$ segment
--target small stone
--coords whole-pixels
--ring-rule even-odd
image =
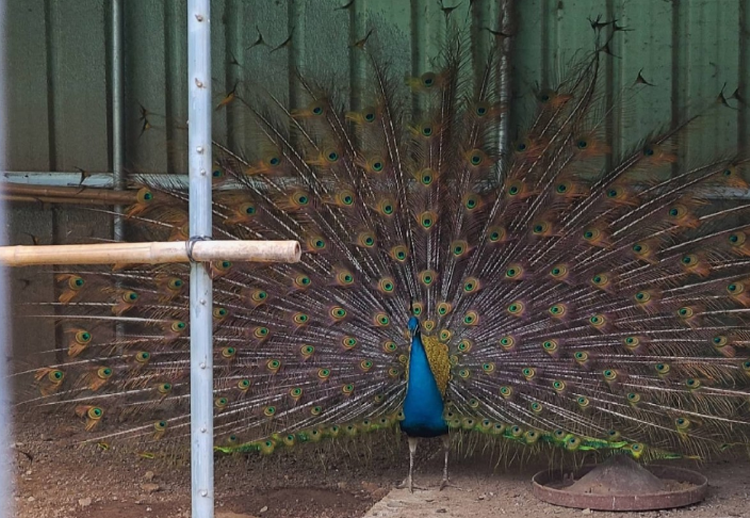
[[[588,515],[592,514],[592,510],[589,508],[587,508],[582,511],[582,514],[587,515]]]
[[[91,505],[92,503],[92,498],[88,497],[77,500],[80,507],[86,507]]]
[[[150,482],[154,479],[155,475],[154,472],[149,470],[144,474],[143,479],[148,482]]]
[[[140,487],[142,490],[148,494],[151,494],[160,490],[161,489],[159,485],[160,484],[152,483],[147,483],[145,484],[141,484]]]
[[[30,495],[27,499],[28,502],[33,502],[35,501],[35,497],[31,496]]]
[[[264,512],[268,511],[268,506],[263,506],[259,511],[259,513],[266,513]]]
[[[435,512],[439,514],[443,514],[447,513],[447,510],[444,508],[439,508],[441,509],[437,509]]]

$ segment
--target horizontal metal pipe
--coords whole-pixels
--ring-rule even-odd
[[[113,188],[114,184],[111,173],[99,173],[88,176],[81,183],[81,174],[74,172],[6,172],[0,180],[0,185],[12,183],[17,184],[78,187]],[[158,188],[183,189],[188,190],[188,175],[161,173],[150,173],[137,175],[138,181]],[[705,197],[709,199],[737,199],[750,200],[750,190],[726,187],[706,189]],[[242,188],[241,184],[230,179],[215,189],[221,191]],[[263,184],[262,180],[257,180],[258,187],[262,188]]]

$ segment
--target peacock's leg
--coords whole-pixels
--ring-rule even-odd
[[[448,464],[450,448],[450,435],[445,435],[441,437],[443,443],[444,451],[444,462],[443,477],[440,485],[438,490],[441,490],[448,486],[460,489],[459,487],[451,483],[448,476]]]
[[[406,479],[397,486],[399,488],[408,488],[412,494],[415,487],[413,484],[413,476],[414,460],[417,448],[418,442],[418,438],[414,437],[408,437],[409,452],[410,456],[409,469]],[[425,489],[420,487],[416,487],[416,489]]]

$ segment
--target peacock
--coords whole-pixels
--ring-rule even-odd
[[[749,188],[742,176],[749,159],[735,154],[686,163],[679,143],[717,106],[654,131],[630,149],[614,152],[607,136],[612,99],[602,94],[603,62],[610,52],[606,38],[568,68],[557,85],[534,92],[535,115],[506,149],[499,122],[509,108],[499,93],[498,48],[489,53],[482,71],[467,66],[472,57],[463,35],[451,36],[430,72],[403,80],[363,42],[354,49],[368,59],[369,97],[362,110],[347,111],[340,91],[299,75],[297,82],[307,104],[291,109],[272,92],[236,86],[216,107],[243,106],[260,145],[252,156],[215,142],[213,239],[294,239],[303,245],[302,262],[295,264],[240,264],[220,260],[209,265],[213,281],[215,449],[223,453],[264,454],[309,443],[399,429],[408,437],[410,463],[404,486],[412,491],[415,454],[419,438],[441,438],[446,452],[441,488],[449,484],[448,461],[452,443],[510,445],[541,456],[549,451],[603,455],[624,454],[636,459],[701,458],[750,444],[750,240],[749,203],[719,200],[725,190]],[[78,419],[87,444],[131,444],[138,452],[177,452],[189,444],[188,266],[179,264],[161,265],[118,264],[111,268],[60,269],[57,273],[56,319],[63,340],[54,362],[32,370],[36,392],[23,405]],[[134,239],[188,240],[187,193],[178,181],[156,184],[138,178],[137,199],[124,214]],[[631,89],[650,87],[640,74]]]

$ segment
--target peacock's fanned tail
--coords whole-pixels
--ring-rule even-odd
[[[515,141],[508,156],[501,156],[497,123],[505,108],[499,101],[495,61],[478,75],[470,71],[458,38],[443,54],[441,66],[404,84],[377,60],[372,60],[370,103],[366,109],[348,114],[334,94],[302,78],[300,85],[310,102],[304,109],[289,110],[269,93],[263,104],[236,94],[231,101],[245,105],[263,138],[262,153],[250,159],[217,144],[213,220],[214,239],[296,239],[303,244],[303,259],[298,265],[211,263],[214,286],[215,444],[224,451],[269,451],[285,445],[392,427],[399,419],[408,359],[407,318],[417,315],[433,352],[450,360],[446,418],[450,428],[533,445],[550,443],[571,451],[624,450],[635,456],[702,456],[747,442],[750,431],[750,248],[747,203],[721,204],[714,199],[719,188],[748,188],[741,175],[747,161],[729,156],[683,166],[678,159],[680,139],[693,127],[693,119],[653,134],[629,152],[614,154],[605,141],[607,116],[600,88],[600,52],[594,52],[555,89],[538,93],[538,108],[524,136]],[[59,319],[66,342],[57,363],[33,372],[39,391],[30,403],[77,415],[93,441],[134,441],[150,449],[188,439],[189,427],[188,268],[182,265],[159,266],[119,265],[112,271],[89,269],[60,274]],[[184,240],[188,237],[186,193],[177,187],[141,188],[138,202],[127,210],[130,224],[152,239]],[[411,94],[417,96],[417,109],[409,110]]]

